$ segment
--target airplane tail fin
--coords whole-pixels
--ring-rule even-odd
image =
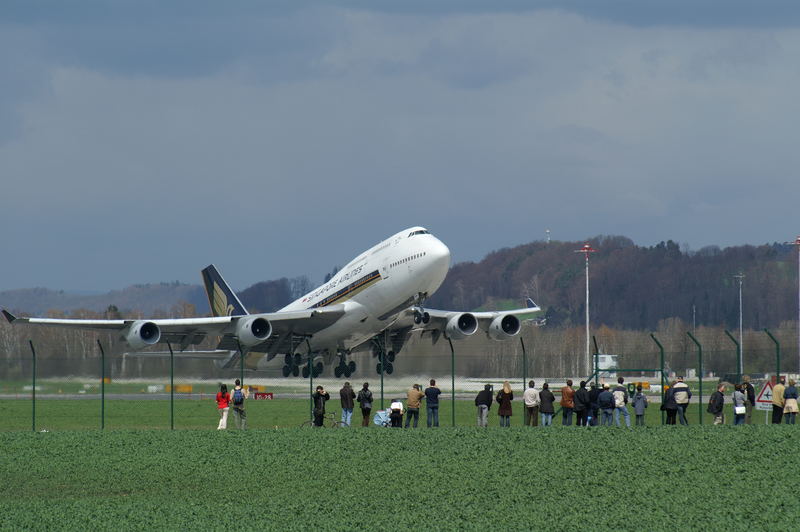
[[[236,295],[222,277],[213,264],[202,270],[202,276],[212,315],[216,317],[225,316],[236,316],[247,315],[248,312]]]

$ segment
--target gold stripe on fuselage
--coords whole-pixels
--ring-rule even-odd
[[[368,275],[352,283],[346,287],[320,301],[308,308],[319,308],[346,301],[375,283],[381,279],[380,273],[376,270]]]

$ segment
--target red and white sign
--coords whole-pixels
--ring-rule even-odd
[[[760,410],[771,410],[772,401],[773,395],[773,386],[770,381],[766,381],[758,394],[756,398],[756,408]]]
[[[269,392],[255,392],[253,396],[254,401],[255,400],[272,400],[273,398],[273,393]]]

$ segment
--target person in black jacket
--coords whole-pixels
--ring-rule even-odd
[[[475,400],[475,404],[477,408],[477,425],[480,427],[488,427],[488,413],[493,400],[492,393],[492,387],[490,384],[486,384],[483,390],[478,393]]]
[[[664,401],[662,405],[662,410],[666,411],[666,425],[676,425],[678,406],[674,396],[675,393],[672,385],[675,381],[674,380],[666,392],[664,397]]]
[[[724,424],[724,411],[723,413],[725,384],[719,384],[716,391],[712,394],[707,411],[714,416],[713,424],[716,425]]]
[[[369,389],[369,384],[365,381],[362,388],[359,392],[356,399],[360,406],[362,414],[362,427],[368,427],[372,405],[373,396],[371,391]]]
[[[576,392],[573,399],[574,405],[574,409],[577,418],[576,422],[578,426],[587,426],[590,404],[590,397],[589,392],[586,388],[586,382],[581,380],[579,388]]]
[[[745,424],[752,424],[752,411],[755,404],[755,398],[756,396],[754,388],[750,381],[750,375],[743,375],[743,391],[746,397],[746,404],[745,402],[746,409],[745,420]]]
[[[554,405],[555,397],[549,389],[549,384],[544,382],[540,396],[540,404],[541,426],[551,426],[554,413]]]
[[[589,425],[593,426],[597,426],[599,424],[598,413],[599,415],[598,397],[601,391],[593,381],[590,386],[589,394],[590,402],[590,406]]]
[[[314,422],[314,426],[318,427],[322,427],[325,413],[325,402],[330,399],[330,395],[326,392],[322,386],[317,386],[316,391],[312,396],[314,408],[313,407]]]
[[[342,410],[341,422],[343,426],[350,427],[352,419],[352,415],[354,407],[354,400],[356,396],[349,382],[345,382],[343,387],[340,390],[340,399]]]
[[[598,396],[598,404],[599,408],[602,413],[602,418],[601,425],[612,426],[612,421],[613,413],[615,406],[615,402],[614,397],[610,390],[608,383],[604,383],[602,392]]]

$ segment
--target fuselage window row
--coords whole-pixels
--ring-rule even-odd
[[[392,264],[391,267],[396,267],[411,260],[415,260],[416,259],[421,258],[426,255],[426,251],[401,260]]]

